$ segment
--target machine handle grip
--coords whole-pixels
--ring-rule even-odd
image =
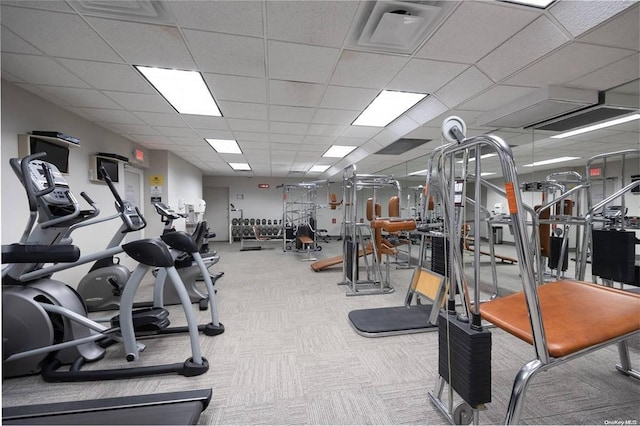
[[[86,219],[98,216],[100,212],[100,210],[96,203],[93,201],[87,193],[83,191],[80,194],[91,207],[93,211],[91,213]]]
[[[105,182],[116,200],[118,211],[122,212],[124,208],[124,204],[122,199],[113,182],[108,173],[103,166],[100,166],[99,170]]]

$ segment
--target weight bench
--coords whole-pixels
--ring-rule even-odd
[[[299,236],[298,239],[300,243],[306,246],[307,256],[307,258],[301,260],[308,261],[313,261],[317,260],[316,258],[312,258],[311,255],[311,248],[315,243],[313,239],[308,236]]]

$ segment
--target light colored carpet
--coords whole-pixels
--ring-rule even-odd
[[[307,253],[282,252],[280,242],[265,243],[271,250],[239,252],[239,244],[212,243],[222,260],[212,269],[226,273],[217,283],[220,319],[226,328],[225,334],[214,337],[200,337],[201,350],[211,365],[208,373],[195,377],[166,376],[93,383],[46,384],[38,376],[4,380],[2,390],[3,406],[97,398],[210,387],[214,389],[212,402],[200,419],[200,424],[441,424],[447,422],[428,400],[427,391],[434,386],[437,374],[437,333],[414,334],[371,339],[356,334],[348,322],[347,313],[355,309],[402,305],[412,270],[391,268],[391,276],[396,292],[392,294],[355,297],[345,297],[345,287],[336,285],[343,278],[340,265],[317,274],[302,259]],[[542,373],[532,381],[522,419],[525,424],[604,424],[608,421],[640,421],[640,383],[616,373],[614,366],[618,359],[616,348],[611,346]],[[522,365],[534,357],[533,348],[499,330],[493,329],[492,366],[492,401],[480,415],[480,424],[502,423],[514,375]],[[148,345],[138,362],[142,365],[184,361],[189,355],[189,341],[184,335],[143,341]],[[497,264],[501,288],[507,292],[515,290],[519,281],[517,265]],[[126,366],[123,351],[116,346],[109,349],[106,359],[86,368]],[[330,256],[341,252],[341,242],[322,243],[324,250],[315,257]],[[640,345],[637,338],[631,344],[632,363],[640,368]],[[180,324],[181,314],[179,307],[170,307],[173,323]],[[491,275],[484,261],[483,282],[490,282]],[[208,312],[196,312],[201,322],[207,322]],[[509,246],[502,246],[499,251],[509,253]],[[144,290],[148,294],[151,284],[147,283]]]

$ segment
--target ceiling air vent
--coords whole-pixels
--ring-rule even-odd
[[[90,15],[108,18],[134,21],[138,22],[140,21],[163,24],[171,24],[173,22],[167,9],[163,2],[151,0],[123,1],[103,0],[77,0],[72,2],[73,7],[80,13],[86,15]]]
[[[523,128],[532,126],[598,104],[599,98],[597,91],[556,86],[549,86],[520,98],[501,107],[480,115],[477,121],[480,126],[503,128]]]
[[[376,2],[363,2],[360,17],[349,36],[347,45],[353,48],[407,54],[413,53],[417,48],[429,35],[445,12],[449,10],[454,2],[424,2],[380,1]]]

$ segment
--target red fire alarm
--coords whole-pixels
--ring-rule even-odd
[[[138,161],[143,162],[144,160],[144,151],[143,151],[139,149],[135,149],[134,152],[134,158]]]

